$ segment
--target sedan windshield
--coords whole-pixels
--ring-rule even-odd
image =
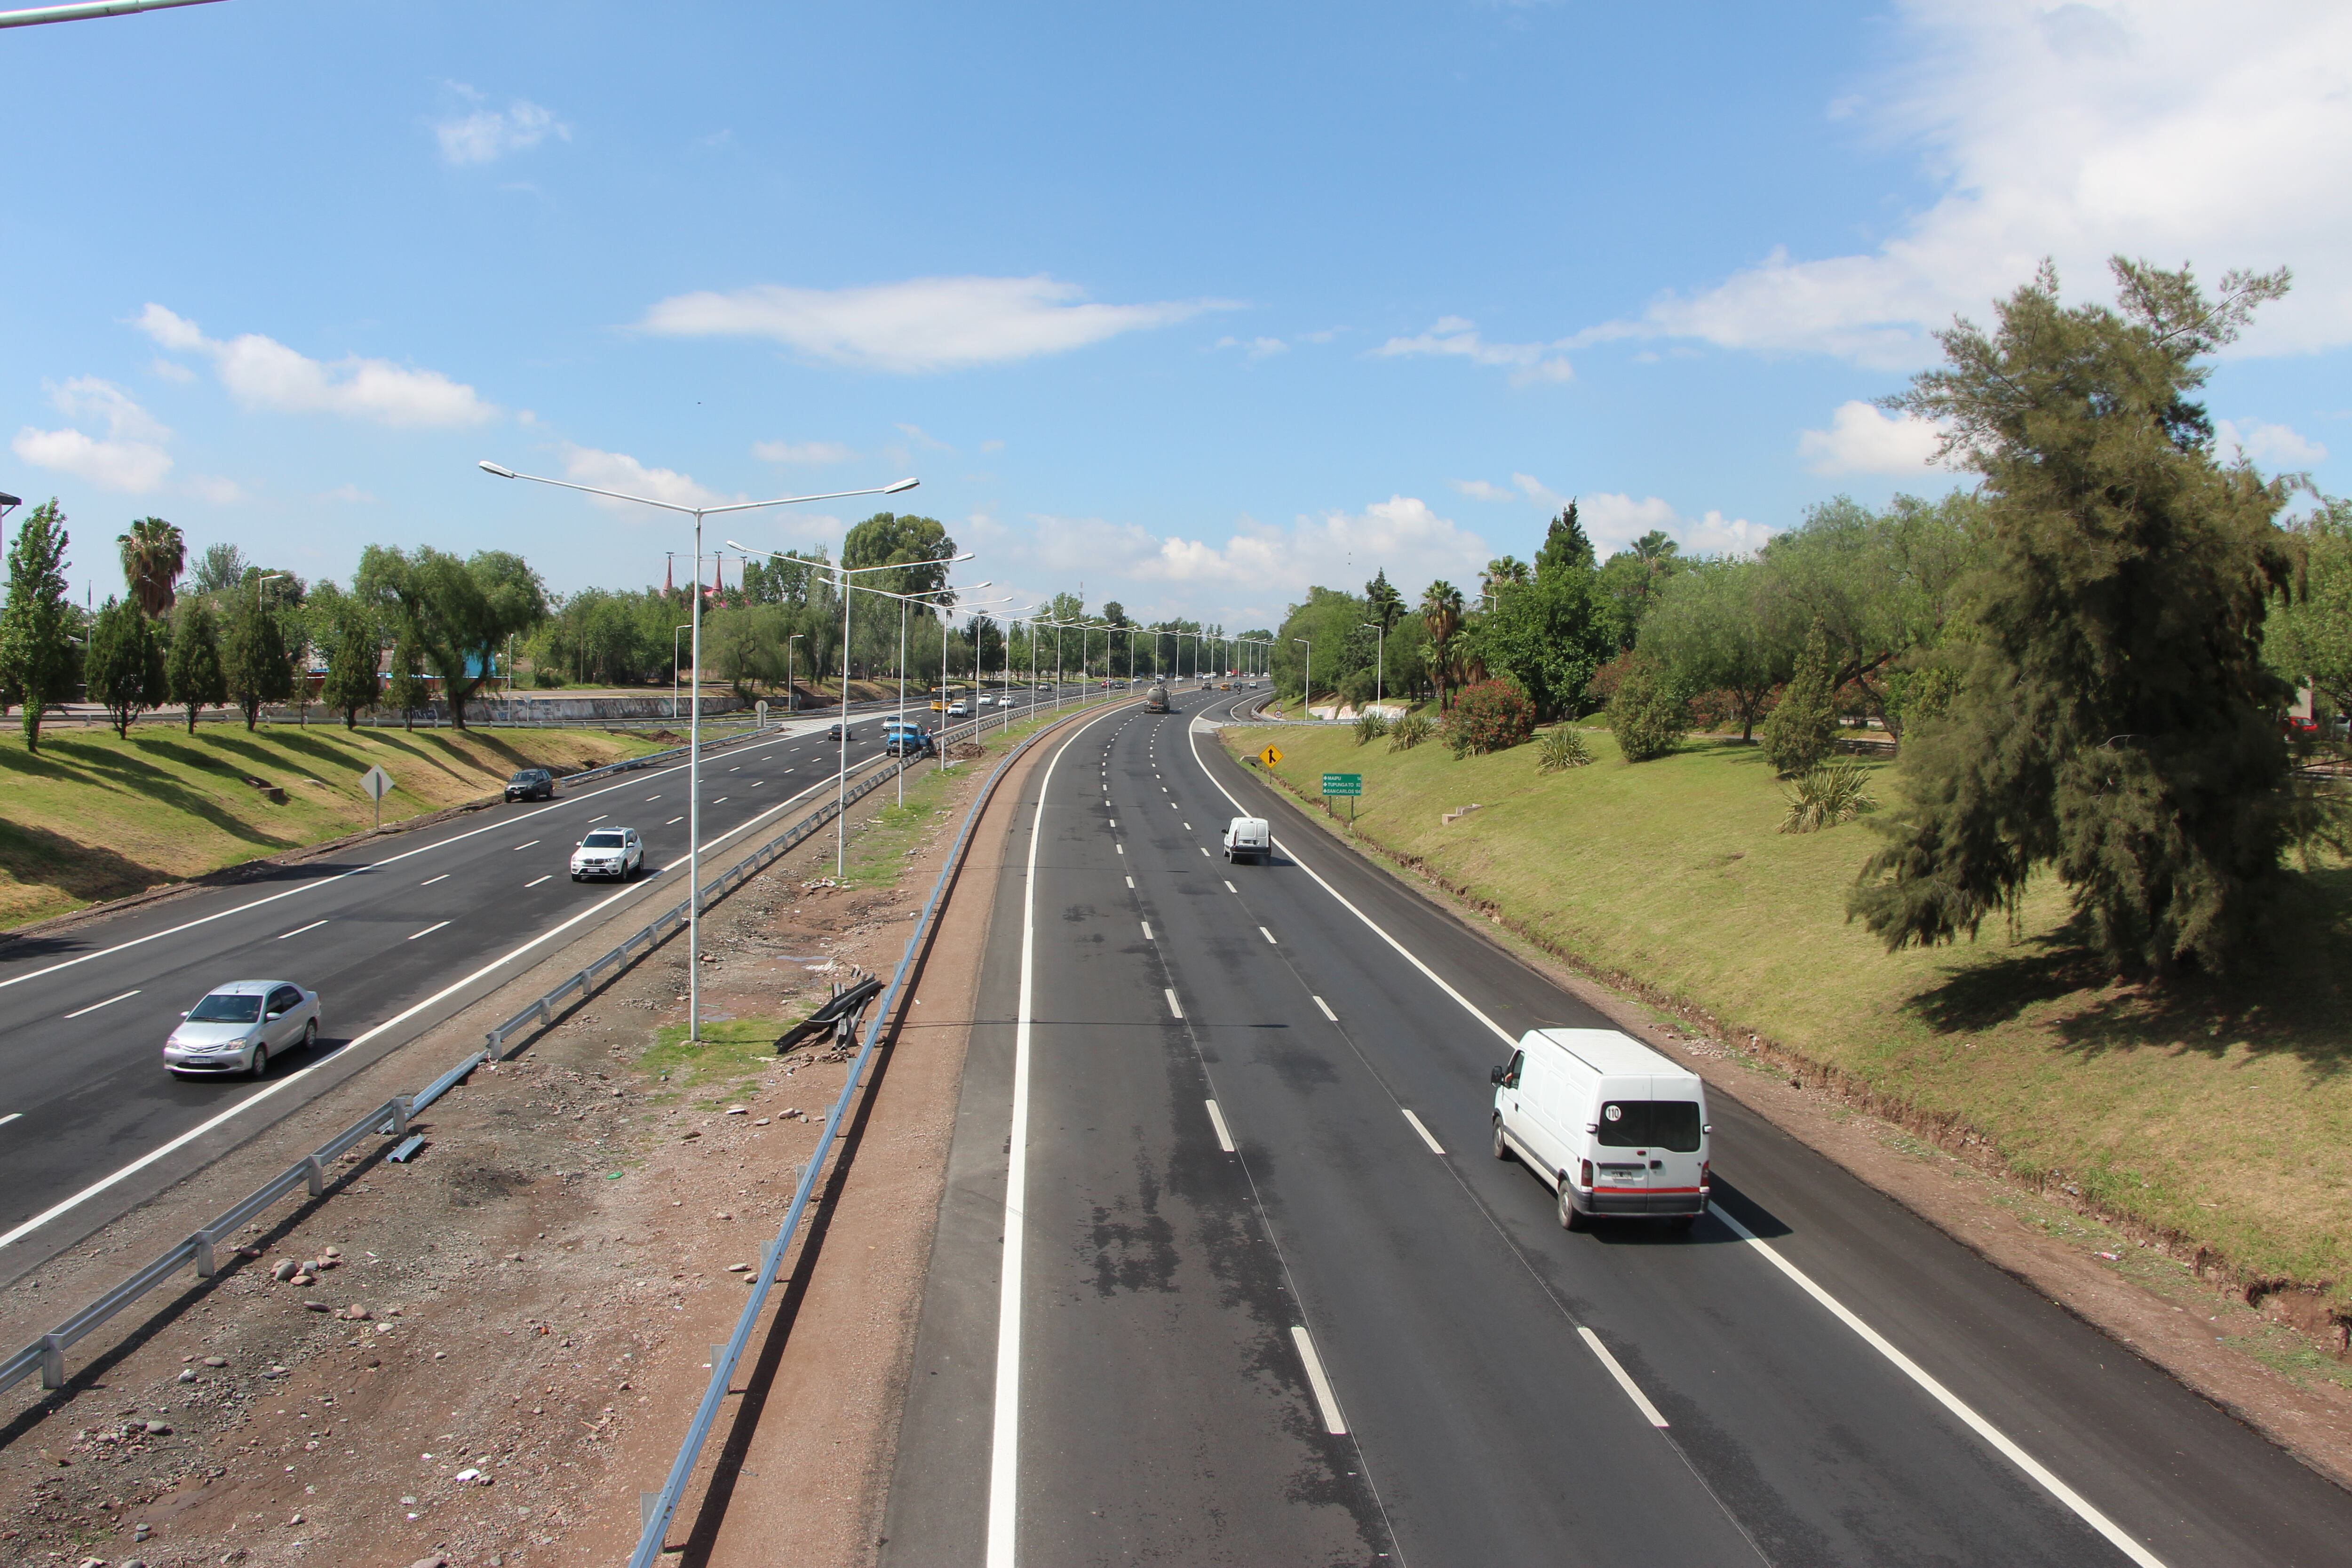
[[[523,784],[535,783],[546,776],[544,770],[528,769],[516,773],[509,782],[515,784]]]
[[[260,1018],[263,997],[257,995],[222,993],[210,994],[202,999],[188,1016],[191,1022],[228,1022],[249,1023]]]
[[[624,838],[621,833],[608,830],[591,833],[583,840],[583,847],[589,848],[621,848],[624,845]]]

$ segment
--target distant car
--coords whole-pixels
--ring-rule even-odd
[[[504,798],[509,802],[530,800],[552,800],[556,793],[555,777],[548,768],[533,767],[517,771],[505,784]]]
[[[193,1075],[244,1072],[257,1079],[266,1076],[272,1055],[315,1045],[320,1033],[320,1007],[319,994],[289,982],[240,981],[216,987],[197,1002],[168,1037],[163,1048],[164,1066],[173,1073]]]
[[[843,723],[836,721],[829,726],[825,738],[830,741],[839,742],[844,739],[845,727]],[[854,739],[854,727],[851,728],[849,738]]]
[[[570,858],[570,876],[575,882],[593,877],[625,880],[642,870],[646,858],[643,844],[634,828],[593,829],[582,839]]]
[[[945,710],[948,718],[954,719],[968,718],[971,710],[965,701],[959,700],[948,704]]]

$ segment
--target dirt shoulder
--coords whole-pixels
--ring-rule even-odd
[[[51,1394],[21,1383],[0,1407],[0,1561],[97,1556],[117,1563],[531,1563],[621,1560],[638,1533],[637,1493],[657,1488],[709,1377],[707,1347],[728,1335],[848,1067],[824,1041],[779,1056],[776,1038],[842,979],[894,967],[982,767],[964,765],[915,814],[879,790],[856,810],[850,887],[835,885],[832,835],[801,847],[705,916],[704,1042],[684,1042],[685,942],[673,940],[503,1067],[479,1071],[420,1120],[426,1147],[411,1164],[347,1161],[322,1200],[275,1208],[241,1235],[237,1260],[209,1282],[184,1278],[75,1350],[68,1386]],[[709,1510],[699,1483],[672,1535],[704,1556],[760,1537],[824,1561],[857,1561],[878,1508],[938,1196],[980,931],[941,928],[902,1028],[772,1300],[739,1396],[748,1407],[706,1452],[737,1456],[733,1493]],[[0,1293],[0,1321],[12,1342],[55,1321],[373,1103],[477,1042],[487,1016],[512,1009],[512,995],[493,998],[321,1097],[250,1144]]]
[[[1638,994],[1579,965],[1574,955],[1538,940],[1496,907],[1474,898],[1312,808],[1304,814],[1322,832],[1433,900],[1645,1042],[1688,1060],[1711,1084],[2135,1352],[2340,1484],[2352,1488],[2352,1390],[2344,1384],[2345,1344],[2324,1303],[2246,1287],[2234,1274],[2193,1250],[2183,1256],[2161,1237],[2105,1220],[2055,1183],[2014,1179],[1988,1146],[1755,1035],[1735,1029],[1668,994]]]

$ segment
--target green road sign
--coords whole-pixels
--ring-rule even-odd
[[[1362,791],[1361,775],[1358,773],[1327,773],[1322,775],[1321,792],[1324,796],[1360,796]]]

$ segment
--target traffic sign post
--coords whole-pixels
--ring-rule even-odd
[[[381,800],[395,787],[394,780],[380,765],[371,766],[359,782],[362,792],[369,796],[374,804],[374,827],[381,830]]]
[[[1284,754],[1276,746],[1270,744],[1256,755],[1261,763],[1270,770],[1279,764],[1283,759]]]
[[[1325,773],[1321,780],[1321,792],[1324,797],[1345,797],[1350,800],[1349,822],[1353,821],[1355,808],[1354,802],[1362,794],[1362,782],[1360,773]]]

